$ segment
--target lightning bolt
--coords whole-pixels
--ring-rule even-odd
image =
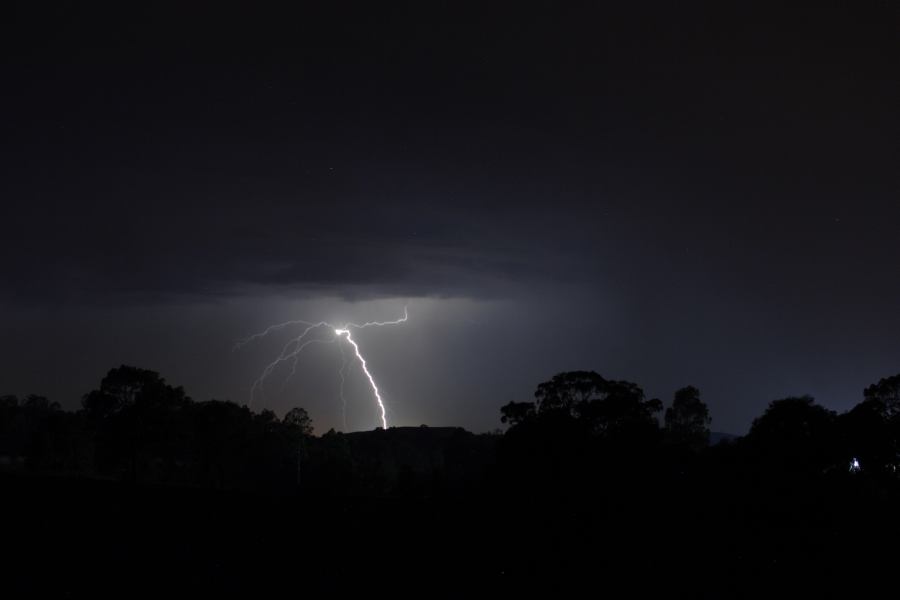
[[[360,352],[357,344],[352,338],[349,329],[335,329],[335,334],[340,337],[346,337],[346,339],[352,346],[357,358],[360,362],[362,369],[369,381],[381,412],[381,417],[383,428],[387,429],[386,411],[379,391],[373,377],[367,368],[367,364],[364,358]]]
[[[316,324],[301,320],[294,320],[270,326],[263,331],[237,341],[232,349],[236,351],[245,345],[257,339],[264,337],[270,333],[296,324],[305,325],[309,327],[314,327],[318,325],[327,325],[324,323],[320,323]]]
[[[347,431],[347,418],[346,420],[347,404],[344,394],[345,376],[345,371],[347,364],[346,354],[344,352],[343,345],[338,345],[341,355],[342,364],[339,371],[340,381],[339,393],[342,405],[342,419],[343,431]]]
[[[391,321],[377,322],[379,321],[368,322],[361,324],[349,323],[344,325],[343,330],[351,327],[360,329],[375,326],[381,327],[382,326],[396,325],[404,323],[408,320],[408,305],[404,307],[404,314],[401,318]]]
[[[303,321],[291,321],[282,324],[271,326],[264,331],[253,335],[239,342],[235,349],[239,348],[253,340],[263,337],[269,333],[293,324],[303,324],[307,325],[306,329],[299,335],[286,343],[278,357],[266,366],[258,379],[254,381],[250,391],[250,405],[252,405],[257,393],[264,396],[264,382],[280,364],[291,361],[292,369],[286,381],[292,377],[295,372],[300,352],[309,345],[315,343],[333,342],[333,340],[326,340],[314,338],[304,341],[305,337],[315,329],[331,326],[326,322],[314,323]]]
[[[256,379],[251,387],[249,405],[252,405],[257,395],[265,397],[265,382],[280,365],[287,363],[291,364],[291,369],[284,382],[285,385],[295,374],[301,352],[311,344],[338,342],[342,360],[340,371],[340,396],[342,404],[342,416],[344,428],[346,431],[346,400],[344,396],[345,373],[348,362],[341,342],[344,338],[351,345],[355,357],[359,362],[365,375],[368,380],[380,412],[380,417],[383,428],[387,429],[387,419],[386,408],[381,394],[356,341],[352,338],[351,329],[361,329],[404,324],[408,319],[408,306],[405,306],[402,318],[390,321],[373,321],[362,323],[346,323],[341,326],[336,326],[324,321],[316,323],[302,320],[294,320],[270,326],[260,332],[251,335],[236,342],[234,350],[238,350],[249,343],[290,326],[297,325],[306,326],[303,331],[284,345],[279,355],[264,368],[260,376]],[[311,333],[328,328],[334,335],[328,338],[314,337],[307,338]]]

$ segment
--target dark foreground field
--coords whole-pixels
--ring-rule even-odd
[[[6,474],[0,477],[0,496],[3,500],[4,589],[13,597],[236,595],[303,595],[311,592],[443,595],[577,592],[615,596],[653,593],[668,597],[737,597],[835,595],[841,590],[864,596],[896,571],[899,495],[868,486],[864,478],[842,479],[812,487],[786,486],[755,495],[751,486],[724,482],[722,489],[680,489],[645,486],[611,490],[588,499],[564,494],[512,497],[501,494],[455,498],[338,498],[273,495],[137,485],[87,479]]]
[[[500,408],[504,431],[476,435],[455,427],[405,427],[316,435],[304,410],[295,407],[281,418],[224,401],[195,402],[152,372],[124,366],[111,371],[78,411],[68,412],[39,396],[0,398],[0,479],[3,597],[271,596],[350,593],[432,596],[517,595],[693,598],[828,597],[881,597],[893,595],[900,536],[900,374],[865,389],[865,401],[839,415],[802,396],[773,401],[744,436],[710,446],[709,415],[695,387],[680,389],[660,424],[661,401],[647,398],[636,384],[605,379],[592,372],[564,372],[537,387],[536,402],[512,402]]]

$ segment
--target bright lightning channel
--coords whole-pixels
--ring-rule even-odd
[[[340,344],[338,345],[341,356],[341,367],[339,371],[340,383],[339,392],[342,408],[342,421],[343,431],[347,431],[347,402],[344,395],[345,377],[345,373],[347,366],[347,357],[344,351],[344,346]]]
[[[408,307],[404,307],[403,317],[392,321],[374,321],[362,323],[346,323],[342,326],[335,326],[324,321],[316,323],[300,320],[294,320],[270,326],[261,332],[256,333],[237,342],[234,349],[237,350],[255,340],[292,325],[302,325],[306,327],[300,334],[287,342],[277,357],[265,367],[261,375],[253,384],[250,391],[251,406],[257,394],[264,395],[264,385],[267,378],[283,363],[291,363],[291,370],[284,382],[289,381],[296,371],[300,353],[311,344],[340,342],[343,338],[350,344],[368,380],[380,411],[380,417],[383,428],[387,430],[387,420],[386,409],[381,394],[356,341],[351,337],[351,329],[362,329],[370,327],[378,327],[402,324],[408,320]],[[347,365],[346,357],[343,352],[343,346],[338,346],[341,350],[342,364],[339,373],[341,381],[340,393],[344,427],[346,431],[346,400],[343,393],[345,369]],[[317,330],[326,328],[331,329],[335,336],[327,339],[319,338],[306,339],[308,335]]]
[[[383,428],[387,430],[386,410],[374,379],[368,369],[366,361],[360,352],[357,344],[352,338],[349,329],[335,329],[335,334],[340,337],[345,336],[347,340],[353,347],[355,354],[361,365],[363,371],[367,377],[371,386],[381,412],[381,417]]]

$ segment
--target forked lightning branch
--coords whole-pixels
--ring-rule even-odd
[[[353,360],[358,361],[371,389],[379,410],[382,427],[387,429],[387,414],[383,398],[358,344],[352,337],[352,330],[373,327],[381,327],[401,324],[408,320],[408,307],[404,307],[402,318],[391,321],[376,321],[361,323],[348,323],[338,326],[323,321],[316,323],[300,320],[295,320],[273,325],[238,342],[235,346],[235,350],[255,340],[266,336],[276,331],[295,326],[304,328],[300,334],[290,339],[283,347],[279,355],[267,365],[251,387],[250,394],[250,404],[252,405],[257,396],[262,396],[268,378],[281,366],[290,366],[290,371],[285,380],[285,384],[295,374],[300,357],[301,352],[310,345],[328,343],[348,344],[353,350]],[[340,394],[344,427],[346,431],[346,400],[344,396],[344,375],[348,363],[346,354],[341,346],[342,365],[339,372],[341,379]],[[327,332],[326,337],[312,337],[322,331]]]

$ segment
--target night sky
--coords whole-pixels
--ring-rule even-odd
[[[0,32],[2,51],[0,222],[0,393],[41,393],[72,409],[111,367],[124,363],[155,370],[199,400],[215,398],[247,402],[251,383],[286,340],[285,331],[233,352],[233,342],[273,323],[294,319],[341,321],[397,318],[408,303],[408,323],[355,335],[385,396],[391,425],[460,425],[477,432],[499,427],[499,405],[531,398],[535,386],[561,370],[592,369],[609,378],[634,380],[668,405],[676,388],[695,384],[710,407],[714,430],[743,433],[772,399],[809,392],[827,407],[842,411],[862,400],[862,387],[900,370],[900,5],[892,0],[798,3],[657,2],[510,4],[440,2],[295,4],[291,12],[210,2],[84,8],[77,2],[5,7]],[[289,384],[276,378],[259,408],[307,407],[319,431],[341,426],[336,345],[310,349]],[[358,371],[348,376],[349,429],[371,429],[379,423]]]

